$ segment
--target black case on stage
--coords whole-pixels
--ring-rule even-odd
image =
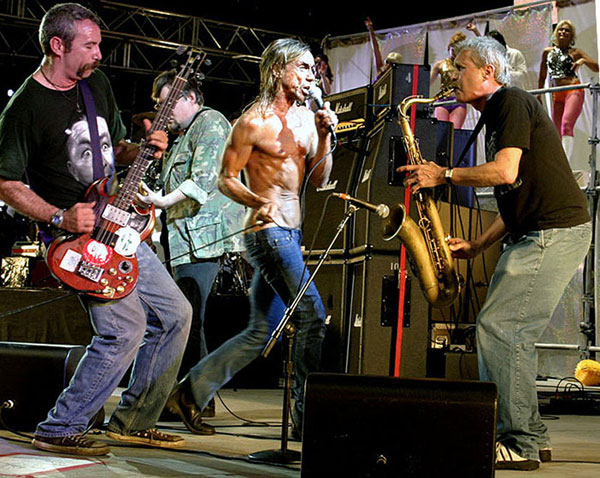
[[[53,407],[59,395],[69,382],[81,358],[85,352],[85,347],[77,345],[62,345],[12,342],[0,342],[0,368],[1,372],[0,389],[0,404],[10,399],[14,404],[13,408],[2,410],[3,420],[7,427],[23,431],[34,431],[37,424],[45,419],[49,410]]]
[[[488,382],[433,379],[417,379],[336,374],[309,374],[306,387],[302,450],[301,477],[432,477],[441,476],[494,477],[497,390],[495,384]]]

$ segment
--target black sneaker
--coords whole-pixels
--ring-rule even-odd
[[[153,428],[125,435],[115,432],[107,431],[106,435],[114,440],[131,444],[137,444],[161,448],[182,448],[185,444],[185,439],[177,435],[165,433]]]
[[[96,456],[108,454],[110,450],[107,444],[100,441],[89,439],[83,433],[64,437],[46,437],[35,435],[31,443],[37,448],[46,451],[76,455],[83,455]]]
[[[540,464],[539,460],[528,459],[521,456],[513,450],[498,442],[496,445],[496,456],[495,469],[523,470],[528,471],[534,470],[539,468]]]

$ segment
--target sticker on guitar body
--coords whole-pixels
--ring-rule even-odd
[[[90,239],[85,245],[83,249],[83,260],[88,263],[96,266],[100,266],[104,265],[108,263],[112,257],[113,251],[110,247],[102,243],[92,239]]]
[[[129,226],[125,226],[127,227],[120,228],[115,234],[119,237],[115,244],[114,251],[119,254],[123,256],[132,256],[136,251],[141,242],[140,234],[136,230]]]
[[[81,254],[69,248],[65,254],[62,259],[59,265],[60,268],[69,272],[75,272],[81,260],[82,256]]]

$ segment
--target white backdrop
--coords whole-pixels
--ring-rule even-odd
[[[446,56],[448,39],[457,31],[463,31],[468,36],[472,34],[465,28],[468,21],[474,21],[482,34],[486,31],[486,25],[489,21],[489,29],[496,29],[504,35],[508,45],[522,51],[528,64],[528,80],[530,89],[537,89],[542,50],[549,45],[552,31],[552,4],[498,13],[486,12],[460,17],[376,32],[383,58],[391,51],[399,51],[403,56],[403,63],[425,64],[424,46],[428,39],[428,61],[430,65]],[[373,55],[367,32],[329,39],[327,50],[335,77],[333,92],[340,92],[370,84],[375,77]],[[576,5],[558,9],[558,20],[571,19],[577,28],[577,47],[582,49],[593,57],[597,58],[596,12],[595,1],[584,2]],[[590,149],[588,142],[591,130],[592,111],[590,95],[587,91],[584,109],[576,124],[573,169],[588,170]],[[599,76],[584,66],[580,71],[581,83],[597,82]],[[478,113],[469,106],[464,128],[472,130],[478,118]],[[432,95],[439,90],[439,81],[435,81],[431,88]],[[478,145],[478,162],[483,161],[482,146]],[[550,113],[549,95],[545,95],[547,108]]]

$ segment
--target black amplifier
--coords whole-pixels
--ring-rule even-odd
[[[396,64],[387,70],[373,85],[372,117],[375,123],[386,116],[396,114],[396,108],[405,97],[414,95],[429,96],[430,74],[430,65]],[[427,105],[418,105],[416,109],[424,111],[421,116],[426,116]]]
[[[331,109],[336,113],[339,122],[336,128],[336,134],[341,134],[370,126],[370,114],[371,86],[365,86],[349,90],[325,97],[324,100],[330,102]]]

